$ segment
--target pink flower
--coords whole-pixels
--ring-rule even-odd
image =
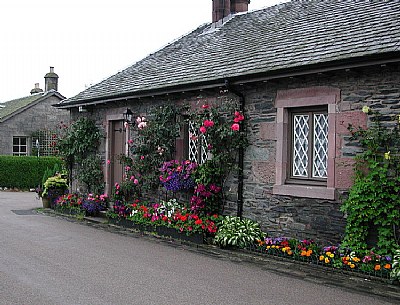
[[[235,114],[234,122],[236,123],[240,123],[239,122],[244,120],[244,116],[239,112],[236,111]]]
[[[131,168],[128,166],[126,166],[125,169],[127,171],[129,171]]]
[[[139,183],[138,179],[134,179],[133,183],[136,185]]]
[[[207,104],[203,104],[202,107],[204,109],[208,109],[210,106]]]
[[[231,129],[234,131],[239,131],[240,127],[238,123],[234,123],[233,125],[232,123]]]
[[[210,120],[205,120],[203,123],[204,127],[209,128],[209,127],[213,127],[214,126],[214,122]]]
[[[128,122],[125,122],[124,125],[125,129],[128,129],[129,127],[129,126]]]
[[[132,145],[134,141],[131,139],[129,139],[127,143],[130,145]]]
[[[139,158],[142,160],[146,159],[145,158],[143,155]]]
[[[138,128],[141,129],[145,128],[146,126],[147,128],[147,123],[146,122],[142,122],[138,124]]]
[[[206,132],[206,127],[202,126],[201,126],[199,130],[202,134],[205,134]]]
[[[132,175],[131,177],[130,177],[131,182],[132,181],[136,178]]]
[[[111,164],[111,161],[109,160],[107,160],[107,165]]]
[[[198,138],[199,137],[195,135],[190,133],[189,136],[189,137],[192,141],[196,141]]]

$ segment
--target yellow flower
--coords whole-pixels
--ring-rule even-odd
[[[384,154],[384,158],[387,160],[390,160],[390,151],[389,151]]]
[[[325,257],[322,255],[320,257],[319,255],[319,260],[322,261],[323,261]]]
[[[330,258],[334,258],[334,254],[332,252],[329,256]]]
[[[325,253],[327,254],[325,255],[330,256],[331,254],[331,252],[329,251]]]
[[[368,106],[364,106],[362,110],[362,112],[366,113],[367,114],[368,114],[370,109],[369,108]]]
[[[350,268],[353,268],[351,269],[355,268],[355,264],[349,264]]]
[[[293,254],[292,250],[288,250],[287,253],[288,255],[292,255]]]
[[[326,264],[330,263],[330,261],[328,257],[325,258],[325,262]]]
[[[270,246],[266,246],[266,249],[270,249],[272,247]]]
[[[307,255],[307,251],[303,250],[302,250],[300,255],[302,256],[306,256]]]
[[[370,110],[371,109],[367,106],[363,106],[362,111],[364,113],[368,114]]]
[[[374,269],[375,271],[379,271],[381,268],[382,267],[378,264],[376,265],[375,265]]]
[[[353,257],[352,260],[355,262],[360,262],[361,259],[357,257]]]
[[[307,251],[306,254],[307,257],[311,256],[311,255],[313,252],[311,249]]]

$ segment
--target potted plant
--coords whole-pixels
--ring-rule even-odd
[[[68,189],[68,185],[66,176],[65,175],[57,174],[56,175],[48,178],[45,182],[43,186],[43,190],[41,195],[42,197],[43,207],[46,208],[53,207],[57,198],[60,196],[65,194]]]

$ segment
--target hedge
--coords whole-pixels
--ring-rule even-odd
[[[55,157],[45,157],[23,156],[0,156],[0,187],[24,189],[37,188],[42,182],[42,178],[47,168],[53,169],[56,163],[61,167],[62,165],[62,159]]]

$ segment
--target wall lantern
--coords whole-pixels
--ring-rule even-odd
[[[124,111],[123,115],[125,122],[127,122],[129,125],[132,121],[133,114],[132,112],[128,107],[125,112]]]

